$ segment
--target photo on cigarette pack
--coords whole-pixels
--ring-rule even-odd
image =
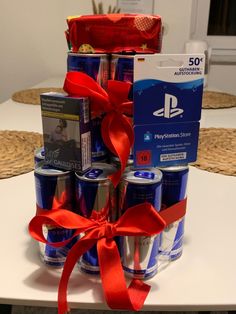
[[[48,163],[60,166],[60,164],[68,162],[72,163],[73,168],[73,163],[77,164],[80,159],[81,152],[80,147],[81,146],[80,139],[80,127],[78,121],[69,120],[53,118],[49,117],[43,117],[44,140],[46,161]]]
[[[87,170],[91,165],[91,143],[90,120],[89,102],[87,98],[76,98],[66,97],[62,94],[54,93],[41,94],[41,110],[43,127],[43,131],[45,154],[45,162],[54,167],[62,169],[82,172]]]

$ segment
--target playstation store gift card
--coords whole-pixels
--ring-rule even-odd
[[[183,164],[196,161],[197,157],[197,153],[199,129],[199,123],[201,116],[204,70],[204,55],[168,54],[157,54],[155,55],[145,55],[135,56],[134,67],[134,84],[133,88],[134,100],[134,130],[135,134],[134,155],[135,167],[169,166]]]

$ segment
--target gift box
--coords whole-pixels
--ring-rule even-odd
[[[124,14],[108,14],[104,15],[92,15],[67,18],[68,28],[66,32],[66,36],[69,47],[71,47],[72,52],[87,53],[150,53],[157,53],[161,51],[161,31],[162,27],[161,22],[161,17],[156,15]]]
[[[91,115],[95,118],[102,116],[101,133],[104,142],[113,157],[120,161],[120,165],[105,178],[103,166],[93,168],[85,173],[83,177],[76,175],[78,186],[77,196],[80,206],[73,212],[62,206],[58,200],[50,209],[41,207],[29,225],[29,230],[32,237],[37,240],[55,248],[62,248],[72,241],[74,245],[69,250],[63,269],[58,291],[58,300],[59,314],[65,314],[68,310],[67,297],[67,288],[70,275],[77,262],[87,256],[96,257],[96,271],[91,273],[100,273],[105,300],[111,309],[136,310],[141,309],[151,287],[141,279],[153,277],[157,270],[157,260],[160,253],[159,246],[162,242],[162,253],[166,254],[165,242],[160,239],[159,234],[164,231],[166,235],[165,239],[169,240],[170,231],[173,239],[173,246],[169,246],[168,261],[178,258],[182,254],[183,223],[186,210],[186,191],[188,168],[165,174],[165,185],[162,180],[164,173],[157,169],[125,169],[134,143],[134,129],[132,118],[136,104],[133,100],[133,73],[135,61],[133,57],[126,60],[130,69],[124,67],[118,71],[124,78],[119,81],[114,79],[109,81],[105,91],[87,69],[80,72],[68,72],[65,79],[64,88],[70,99],[80,99],[89,98]],[[78,53],[151,53],[160,52],[161,44],[161,17],[132,14],[112,14],[108,15],[72,17],[67,20],[69,29],[66,33],[68,41],[72,51]],[[72,231],[72,235],[64,241],[54,243],[44,236],[42,229],[45,224],[59,229]],[[99,187],[104,179],[108,180],[119,199],[118,204],[118,211],[109,219],[103,215],[112,209],[114,199],[110,200],[109,193],[99,192]],[[52,113],[46,113],[44,117],[58,116],[56,103]],[[127,288],[124,272],[132,277],[130,284]],[[169,195],[169,186],[173,187],[173,181],[175,185],[175,195]],[[164,187],[165,204],[161,203],[162,187]],[[117,63],[114,59],[114,73],[118,68]],[[149,100],[146,96],[145,101],[147,106]],[[46,104],[45,111],[51,106]],[[69,110],[66,105],[62,110]],[[131,75],[127,78],[128,69]],[[179,233],[176,238],[174,232]]]
[[[49,246],[62,249],[70,243],[74,244],[68,252],[63,269],[58,292],[58,300],[59,314],[68,313],[67,294],[67,288],[71,272],[83,254],[96,247],[102,284],[105,298],[107,303],[111,309],[140,310],[143,305],[151,287],[146,283],[136,277],[132,279],[130,284],[127,288],[124,273],[124,262],[122,258],[123,254],[119,250],[117,246],[117,240],[122,238],[135,240],[128,246],[135,248],[134,253],[137,252],[137,245],[144,249],[145,255],[158,250],[159,239],[155,236],[161,233],[166,227],[183,218],[186,211],[186,198],[159,212],[160,208],[160,192],[158,192],[159,207],[155,208],[150,201],[150,190],[147,185],[148,199],[142,188],[143,184],[134,192],[139,194],[138,202],[133,195],[129,203],[127,197],[123,207],[124,211],[115,222],[104,219],[86,218],[61,206],[61,202],[56,201],[52,208],[41,208],[29,224],[29,231],[33,238]],[[121,162],[121,168],[108,177],[115,187],[120,183],[121,176],[125,168],[133,141],[133,127],[128,116],[132,115],[132,104],[128,99],[131,83],[127,82],[112,81],[108,82],[108,91],[103,90],[92,78],[82,72],[68,72],[64,84],[64,89],[71,97],[61,97],[62,102],[66,99],[78,100],[90,98],[91,110],[95,115],[102,110],[105,114],[103,121],[102,133],[104,141],[112,153],[118,156]],[[43,118],[58,117],[58,110],[64,113],[70,106],[61,106],[59,98],[54,99],[47,95],[42,95]],[[60,242],[53,242],[43,234],[43,225],[48,225],[56,230],[71,230],[71,236]],[[152,182],[152,173],[139,171],[134,176],[135,181],[131,180],[131,184],[122,190],[123,200],[126,193],[137,180],[141,183],[148,178]],[[133,262],[129,253],[128,268],[134,263],[135,268],[141,263],[142,257],[134,255]],[[112,206],[109,202],[101,209],[101,213],[107,210],[107,206]],[[158,181],[158,191],[161,190],[161,175]],[[144,278],[143,269],[138,272]],[[96,171],[91,174],[96,177]],[[122,138],[123,145],[119,145]],[[92,179],[89,174],[88,180]]]

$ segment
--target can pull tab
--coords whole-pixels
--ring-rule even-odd
[[[136,171],[135,173],[134,171],[134,176],[139,178],[148,179],[154,179],[155,175],[154,173],[149,171],[150,172],[146,171]]]
[[[93,169],[89,171],[85,174],[85,178],[86,177],[90,179],[95,179],[99,177],[103,172],[103,170],[99,169]]]

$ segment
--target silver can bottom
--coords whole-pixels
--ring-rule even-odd
[[[78,264],[79,271],[86,274],[95,275],[100,275],[100,270],[99,266],[92,266],[80,260],[80,262]]]
[[[48,266],[55,268],[63,268],[66,258],[65,257],[61,258],[52,258],[47,256],[40,251],[40,258],[43,263]]]
[[[139,273],[133,272],[133,271],[129,269],[128,271],[128,269],[126,270],[124,266],[123,268],[125,276],[129,278],[136,279],[147,280],[153,277],[157,274],[158,270],[157,266],[156,264],[156,268],[150,272],[148,273]]]
[[[165,252],[160,252],[159,255],[158,259],[161,261],[174,261],[181,257],[183,252],[183,248],[182,247],[176,250],[172,250],[171,253],[169,251],[168,254],[163,253]]]

